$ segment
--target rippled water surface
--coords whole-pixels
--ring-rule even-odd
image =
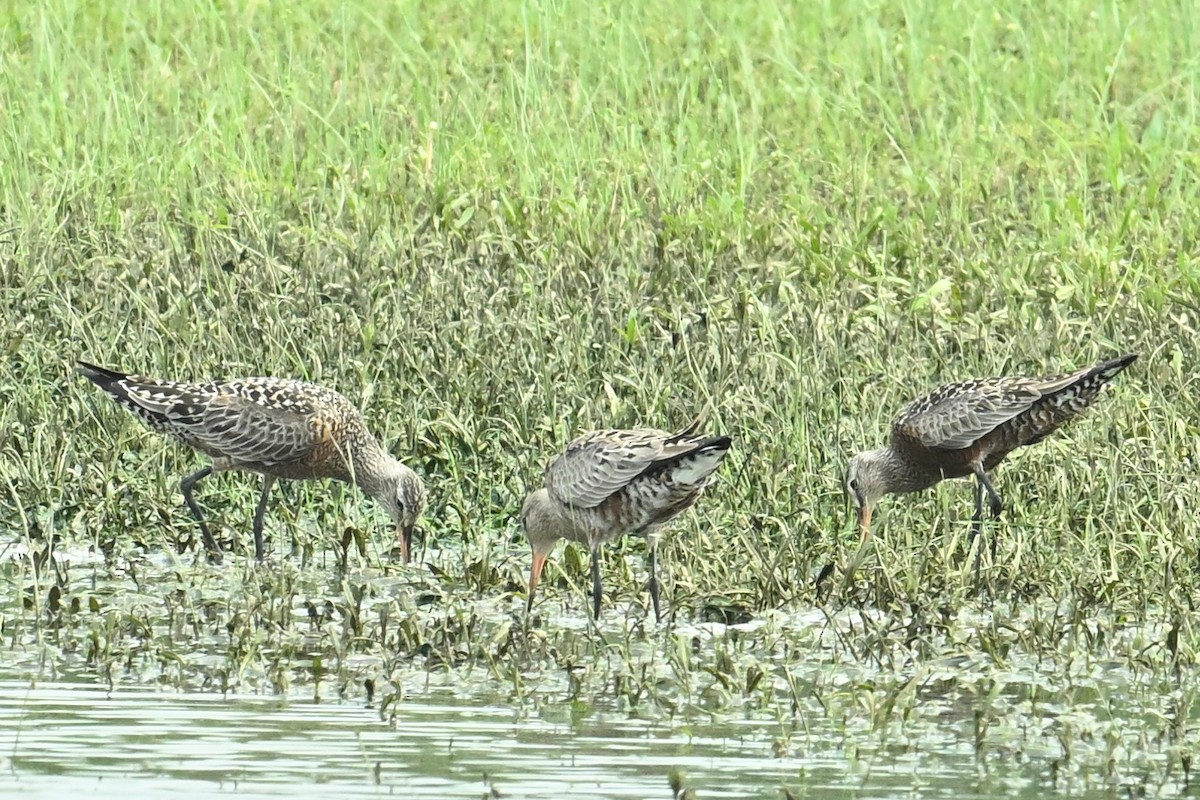
[[[170,560],[113,568],[79,558],[58,573],[58,596],[9,563],[7,591],[0,607],[0,795],[22,798],[212,796],[607,798],[671,798],[670,774],[682,772],[696,797],[970,797],[1188,796],[1187,755],[1200,745],[1192,669],[1163,670],[1167,625],[1091,618],[1082,621],[1065,603],[966,608],[934,625],[880,612],[810,608],[765,612],[739,625],[683,622],[655,629],[636,608],[611,607],[599,631],[559,599],[546,599],[530,622],[513,594],[473,592],[413,570],[402,576],[366,571],[335,578],[320,570],[182,567]],[[368,702],[367,683],[380,686]]]
[[[723,737],[715,730],[692,737],[667,728],[624,722],[570,726],[544,721],[504,707],[405,702],[394,730],[379,720],[377,713],[360,705],[271,699],[254,700],[131,689],[114,692],[64,683],[33,686],[12,680],[0,683],[1,742],[11,761],[0,786],[5,792],[28,797],[61,797],[72,791],[158,795],[236,794],[246,796],[290,794],[317,786],[331,796],[441,796],[482,797],[494,790],[513,797],[607,796],[612,797],[670,796],[666,775],[672,767],[683,767],[712,797],[737,796],[796,777],[803,764],[771,758],[770,734],[760,726],[728,725]]]
[[[777,758],[773,751],[777,725],[750,721],[676,726],[625,719],[557,723],[502,706],[406,700],[393,729],[363,704],[157,692],[139,687],[110,692],[89,685],[0,681],[0,744],[6,757],[0,792],[9,796],[59,798],[75,793],[136,797],[237,795],[246,797],[316,794],[333,797],[469,797],[560,798],[564,797],[669,798],[668,773],[681,767],[701,797],[781,796],[784,785],[799,796],[848,797],[1039,795],[1048,785],[1021,773],[1029,771],[1016,756],[1008,766],[993,762],[990,776],[980,772],[969,743],[931,739],[926,746],[901,746],[855,760],[835,741],[812,740],[798,752]]]

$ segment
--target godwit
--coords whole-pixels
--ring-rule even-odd
[[[653,429],[592,431],[577,438],[545,468],[544,487],[526,497],[519,519],[531,543],[533,554],[526,610],[531,609],[541,570],[560,538],[586,545],[590,551],[594,618],[599,618],[602,595],[599,558],[601,545],[623,533],[647,536],[649,549],[649,590],[657,622],[661,621],[655,531],[695,502],[732,445],[730,437],[696,435],[700,419],[676,435]]]
[[[409,561],[412,531],[425,506],[424,482],[410,469],[389,455],[370,433],[357,409],[340,393],[324,387],[295,380],[268,378],[248,378],[199,384],[168,381],[128,375],[78,361],[78,371],[131,411],[151,429],[168,435],[212,457],[212,464],[183,478],[180,487],[187,506],[198,521],[205,546],[219,558],[220,551],[192,494],[196,483],[215,472],[236,469],[262,473],[264,481],[253,524],[256,559],[263,560],[263,522],[269,492],[277,479],[331,478],[356,484],[385,507],[396,525],[403,559]]]
[[[948,384],[907,405],[893,421],[889,447],[856,454],[850,461],[845,485],[857,509],[860,532],[860,555],[869,538],[872,510],[879,499],[886,494],[912,492],[927,488],[946,478],[977,476],[972,539],[979,533],[983,516],[983,495],[987,492],[993,517],[999,516],[1004,505],[988,474],[1015,448],[1037,443],[1086,409],[1105,385],[1138,357],[1132,353],[1079,371],[1041,378],[986,378]]]

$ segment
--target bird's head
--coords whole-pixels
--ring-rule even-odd
[[[527,595],[527,611],[531,609],[540,574],[548,557],[553,551],[559,540],[563,537],[559,520],[547,490],[543,488],[528,495],[524,502],[518,519],[530,543],[532,551],[532,562]]]
[[[408,563],[411,556],[412,537],[418,521],[426,508],[426,491],[423,481],[413,470],[402,464],[397,464],[393,479],[385,489],[381,502],[385,505],[395,524],[404,562]]]
[[[856,510],[860,535],[864,541],[869,535],[871,518],[874,506],[883,495],[887,493],[887,485],[884,464],[883,450],[873,450],[859,453],[852,457],[849,463],[845,478],[845,488]]]

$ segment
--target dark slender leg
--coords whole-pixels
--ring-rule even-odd
[[[981,479],[977,477],[975,496],[975,510],[972,519],[972,525],[969,546],[974,543],[974,540],[979,536],[981,532],[983,513],[983,503],[984,487]]]
[[[275,476],[265,475],[264,481],[258,505],[254,516],[253,527],[255,547],[255,556],[257,561],[261,562],[264,557],[264,538],[263,534],[265,511],[270,491],[276,480]]]
[[[592,591],[594,607],[594,616],[595,620],[599,621],[602,595],[602,589],[600,575],[600,558],[599,549],[597,548],[592,550],[592,556],[591,569],[593,585]]]
[[[1003,510],[1003,503],[1000,495],[985,472],[980,472],[979,477],[990,498],[990,510],[993,517],[998,519],[1001,515]]]
[[[974,471],[977,478],[975,512],[973,519],[971,543],[981,534],[983,511],[983,498],[985,491],[990,499],[990,509],[993,519],[998,519],[1003,510],[1002,499],[982,466],[976,466]],[[982,542],[977,550],[975,566],[976,582],[978,586],[981,564]],[[989,549],[991,557],[994,561],[998,543],[997,532],[993,531]]]
[[[972,519],[971,531],[968,542],[968,553],[981,533],[983,508],[983,498],[984,490],[982,482],[977,478],[975,489],[975,509]],[[978,591],[981,566],[981,555],[982,545],[976,553],[974,568],[976,589]]]
[[[661,623],[660,598],[660,588],[656,573],[657,565],[657,550],[656,543],[648,543],[649,547],[649,574],[648,587],[656,619],[656,623]]]
[[[814,582],[814,591],[818,602],[822,602],[821,595],[821,589],[822,585],[829,577],[835,569],[835,562],[829,562],[823,566]]]
[[[984,472],[982,476],[983,485],[988,493],[990,500],[990,508],[991,514],[994,520],[998,520],[1002,514],[1004,506],[1000,495],[987,475]],[[994,562],[998,544],[998,531],[994,531],[990,544],[990,554]]]
[[[205,547],[220,559],[221,549],[213,537],[204,519],[202,511],[193,496],[193,489],[198,482],[213,473],[214,468],[210,465],[181,479],[180,487],[186,504],[199,524]]]

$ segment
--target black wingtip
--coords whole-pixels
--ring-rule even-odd
[[[732,445],[732,438],[726,435],[700,438],[703,434],[696,436],[701,424],[709,415],[710,408],[706,406],[699,416],[681,431],[669,437],[668,443],[678,443],[690,439],[694,440],[692,452],[707,450],[728,450]]]
[[[1100,364],[1094,369],[1094,373],[1102,374],[1106,379],[1110,379],[1114,376],[1137,360],[1140,354],[1136,353],[1130,353]]]
[[[76,360],[76,371],[98,385],[105,386],[128,377],[126,374],[100,367],[81,360]]]
[[[713,437],[702,442],[697,446],[696,450],[729,450],[732,446],[732,437],[727,435]]]

